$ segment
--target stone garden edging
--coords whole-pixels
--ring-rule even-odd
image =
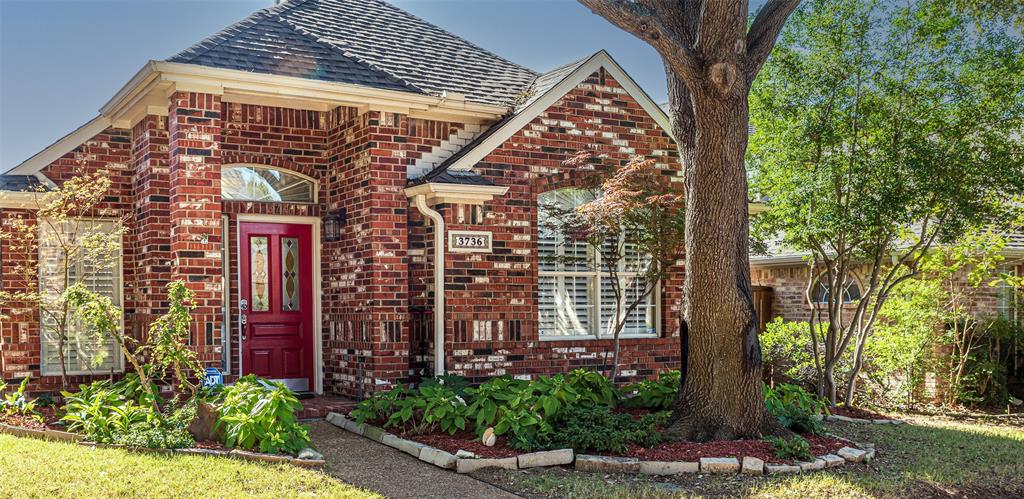
[[[325,419],[333,425],[408,454],[424,462],[460,473],[467,473],[486,468],[501,468],[510,470],[573,464],[576,470],[593,472],[659,475],[671,475],[688,473],[753,475],[806,472],[831,468],[850,462],[869,462],[877,455],[873,444],[857,444],[865,449],[849,446],[841,449],[834,454],[819,456],[812,462],[802,462],[786,465],[767,464],[760,459],[748,456],[740,460],[736,458],[702,458],[695,462],[657,461],[642,461],[637,458],[577,454],[571,449],[535,452],[504,458],[483,458],[463,456],[461,451],[455,455],[419,442],[401,438],[372,425],[358,423],[340,414],[331,412]]]
[[[175,449],[150,448],[98,443],[86,441],[83,435],[50,429],[40,430],[14,426],[0,423],[0,433],[10,434],[14,436],[70,442],[85,446],[104,448],[115,448],[138,452],[158,454],[177,454],[211,456],[226,458],[233,458],[256,462],[287,463],[302,467],[320,467],[326,464],[325,460],[316,453],[311,454],[309,458],[303,458],[280,455],[253,452],[236,449],[228,450],[193,448]]]
[[[838,415],[830,415],[823,418],[827,421],[872,424],[885,425],[883,424],[898,425],[905,424],[904,421],[893,419],[873,419],[855,418]]]

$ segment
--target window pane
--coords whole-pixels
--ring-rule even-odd
[[[230,166],[222,169],[221,177],[222,197],[227,200],[242,200],[276,202],[314,203],[314,185],[312,181],[294,174],[271,168],[256,166]]]
[[[270,298],[269,293],[269,272],[268,237],[264,236],[252,236],[250,240],[251,291],[252,305],[252,312],[268,311]]]
[[[629,314],[626,319],[620,336],[641,335],[656,334],[655,320],[656,304],[651,291]],[[615,328],[618,322],[614,286],[610,276],[604,275],[601,279],[601,313],[602,337],[613,337]],[[622,298],[618,312],[623,314],[629,306],[639,300],[641,295],[646,291],[643,279],[638,276],[622,276],[623,285],[621,287]]]
[[[593,300],[591,294],[590,278],[586,277],[558,276],[541,276],[539,282],[539,307],[540,333],[544,336],[579,336],[592,334],[590,324],[590,316]]]
[[[294,238],[283,237],[281,240],[282,252],[281,250],[282,260],[281,268],[282,270],[282,310],[287,311],[292,311],[299,310],[299,283],[298,270],[299,266],[298,239]]]
[[[101,342],[79,322],[70,325],[64,351],[66,369],[70,373],[108,373],[112,370],[120,370],[123,362],[116,343],[112,337]],[[68,267],[69,285],[82,281],[91,290],[110,298],[114,305],[121,307],[121,257],[119,249],[114,255],[93,256],[81,253]],[[39,276],[41,291],[52,300],[65,289],[63,255],[53,233],[53,229],[48,223],[40,223]],[[41,336],[42,371],[46,375],[60,374],[60,363],[59,340],[54,316],[41,312],[42,329]],[[63,228],[66,238],[74,232],[76,240],[95,234],[110,233],[115,226],[111,221],[95,220],[80,223],[76,232],[73,222],[68,222]],[[94,365],[94,359],[101,359],[100,363]],[[52,305],[43,307],[53,309]]]

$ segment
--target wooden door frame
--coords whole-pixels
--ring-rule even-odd
[[[317,217],[284,215],[246,214],[237,214],[236,219],[235,243],[240,253],[241,235],[241,223],[270,223],[307,225],[311,227],[311,233],[312,244],[311,253],[312,257],[313,313],[312,323],[315,331],[312,335],[314,352],[314,393],[323,395],[323,367],[322,348],[323,338],[322,315],[322,305],[321,301],[322,293],[320,240],[321,219]],[[240,374],[244,372],[243,355],[244,348],[240,340],[238,355],[238,368]],[[235,268],[235,278],[239,291],[241,288],[240,261]],[[231,309],[232,314],[238,314],[237,298]],[[239,253],[238,258],[239,262],[243,255]],[[241,292],[236,293],[241,296]]]

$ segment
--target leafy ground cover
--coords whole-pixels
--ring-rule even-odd
[[[875,442],[879,453],[871,464],[847,464],[840,468],[807,474],[757,477],[680,475],[675,477],[620,476],[577,472],[567,469],[550,469],[527,471],[492,470],[477,472],[474,476],[527,497],[541,498],[554,497],[651,498],[717,496],[788,497],[1024,497],[1024,423],[1001,421],[995,424],[977,420],[968,422],[933,416],[907,416],[908,425],[898,426],[827,422],[828,431],[859,441]]]
[[[580,453],[636,457],[650,460],[691,461],[704,457],[757,457],[769,463],[792,463],[835,452],[850,443],[824,434],[820,416],[828,411],[821,399],[795,385],[783,384],[765,390],[765,402],[768,410],[782,425],[796,433],[788,438],[759,439],[698,443],[682,441],[667,424],[670,414],[666,409],[674,398],[680,382],[678,371],[664,372],[656,379],[618,389],[599,373],[578,369],[567,373],[525,381],[502,375],[473,388],[456,377],[428,381],[414,390],[401,386],[375,395],[357,405],[349,414],[359,423],[368,423],[405,437],[454,453],[469,451],[483,457],[502,458],[525,452],[570,448]]]
[[[78,445],[9,436],[0,434],[0,497],[20,498],[27,497],[309,497],[377,498],[382,496],[346,484],[318,471],[302,469],[288,464],[272,465],[229,459],[161,454],[138,453],[120,449],[92,448]]]

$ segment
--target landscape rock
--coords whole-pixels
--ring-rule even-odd
[[[741,468],[739,460],[735,458],[700,458],[700,473],[725,474],[730,474],[739,472]]]
[[[854,418],[838,415],[832,415],[827,418],[829,421],[850,422],[855,422],[858,421]]]
[[[232,457],[247,460],[277,463],[284,462],[290,462],[292,459],[288,456],[257,453],[235,449],[234,449],[229,452],[229,456]]]
[[[845,463],[845,459],[834,454],[828,454],[820,457],[825,461],[825,467],[828,468],[836,467]]]
[[[461,459],[476,459],[480,457],[472,452],[460,449],[456,452],[455,456]]]
[[[864,462],[866,463],[871,462],[874,458],[876,454],[876,450],[873,448],[869,448],[871,449],[867,449],[866,454],[864,457]]]
[[[414,457],[419,458],[422,449],[427,447],[425,444],[401,438],[391,434],[385,434],[382,438],[381,443],[406,453]]]
[[[844,447],[837,452],[838,456],[839,456],[851,462],[862,462],[866,456],[867,452],[863,450],[850,447]]]
[[[524,454],[518,456],[518,468],[526,468],[546,466],[555,466],[569,464],[573,463],[574,454],[572,449],[561,449],[559,450],[547,451]]]
[[[383,437],[386,432],[380,428],[368,425],[364,425],[362,436],[368,438],[377,442],[382,442]]]
[[[742,462],[741,473],[749,475],[760,475],[764,473],[764,468],[765,464],[764,461],[755,457],[747,456],[743,458]]]
[[[306,448],[301,451],[297,454],[297,459],[302,460],[323,460],[324,456],[315,450],[311,448]]]
[[[640,467],[639,459],[634,458],[614,457],[590,455],[576,455],[575,468],[580,471],[611,473],[635,473],[639,471]]]
[[[793,473],[799,473],[801,470],[800,466],[795,465],[773,464],[767,464],[765,467],[767,473],[770,474]]]
[[[455,469],[458,459],[453,455],[447,452],[431,447],[424,447],[420,452],[419,459],[425,462],[447,469]]]
[[[826,460],[819,458],[811,462],[804,462],[798,463],[801,470],[805,472],[810,471],[814,471],[824,469],[826,465]]]
[[[656,475],[671,475],[687,473],[699,473],[699,462],[680,462],[658,461],[641,461],[639,465],[639,472],[643,474]]]
[[[480,441],[485,445],[489,447],[493,447],[496,442],[496,436],[493,427],[488,427],[484,432]]]
[[[486,458],[476,459],[459,459],[456,466],[457,473],[470,473],[477,470],[485,468],[498,468],[512,470],[518,469],[517,457],[507,457],[509,458],[491,459]]]
[[[215,429],[219,417],[217,407],[212,404],[204,402],[200,402],[196,407],[196,416],[188,426],[187,430],[197,440],[222,441],[223,429]]]

